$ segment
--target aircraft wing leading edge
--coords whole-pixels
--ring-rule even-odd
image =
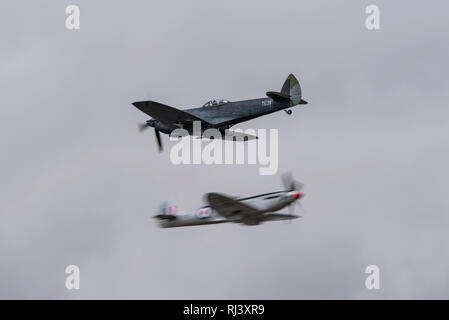
[[[184,111],[153,101],[141,101],[139,102],[134,102],[133,105],[140,110],[155,119],[167,124],[177,123],[184,124],[189,124],[195,121],[200,121],[205,124],[209,124],[208,122],[194,115]]]
[[[208,193],[206,196],[208,202],[211,207],[215,210],[222,216],[228,219],[236,215],[250,215],[257,214],[261,213],[259,209],[243,203],[240,201],[233,199],[228,196],[222,194],[214,193]]]

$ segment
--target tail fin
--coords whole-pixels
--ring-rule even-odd
[[[281,92],[282,94],[290,96],[290,100],[293,106],[300,104],[307,104],[307,101],[303,100],[302,99],[302,94],[300,85],[298,81],[294,75],[290,74],[285,81],[282,87]]]
[[[155,217],[161,220],[175,220],[178,213],[178,207],[168,202],[164,202],[160,207],[159,212]]]

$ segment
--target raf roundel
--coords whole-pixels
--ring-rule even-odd
[[[197,217],[200,219],[205,219],[209,217],[210,217],[211,213],[212,212],[210,207],[206,206],[207,207],[202,207],[198,209],[197,213]]]

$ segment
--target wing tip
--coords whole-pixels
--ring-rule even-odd
[[[137,102],[132,102],[132,105],[140,110],[142,110],[143,107],[146,106],[148,101],[135,101]]]
[[[208,203],[210,204],[211,200],[212,199],[218,195],[217,193],[211,192],[210,193],[206,193],[204,196]]]

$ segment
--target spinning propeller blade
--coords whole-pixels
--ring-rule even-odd
[[[160,152],[163,151],[162,143],[160,134],[159,130],[155,129],[155,133],[158,145],[158,148]]]
[[[281,178],[285,189],[288,190],[292,191],[294,190],[299,191],[303,188],[304,184],[298,181],[296,181],[294,180],[291,172],[290,171],[283,174],[282,174]]]
[[[141,132],[145,130],[150,127],[154,127],[154,120],[149,120],[148,122],[142,123],[138,125],[139,131]],[[155,128],[155,134],[158,146],[158,149],[160,152],[163,151],[162,142],[159,130]]]

